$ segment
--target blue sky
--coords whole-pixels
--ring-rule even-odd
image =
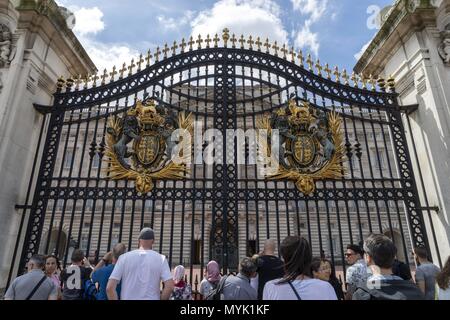
[[[57,2],[75,12],[77,23],[74,30],[81,42],[100,69],[131,60],[135,56],[150,49],[199,33],[203,34],[220,32],[226,25],[235,34],[256,35],[287,43],[319,57],[322,63],[328,62],[332,66],[336,65],[351,71],[356,61],[355,56],[378,30],[370,26],[377,10],[393,3],[393,0],[199,0],[193,1],[171,0],[95,0],[58,0]]]

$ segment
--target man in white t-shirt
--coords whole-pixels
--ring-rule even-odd
[[[174,288],[174,284],[168,263],[166,257],[152,250],[154,239],[154,231],[149,228],[145,228],[140,232],[139,239],[139,249],[127,253],[120,256],[109,279],[107,287],[108,300],[118,300],[116,289],[119,282],[121,282],[121,289],[120,300],[168,300]],[[164,290],[160,293],[161,280],[164,284]]]

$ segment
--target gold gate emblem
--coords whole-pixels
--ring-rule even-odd
[[[335,111],[324,111],[313,108],[307,101],[302,101],[300,107],[295,100],[290,99],[287,108],[281,108],[272,114],[263,116],[259,122],[259,128],[266,130],[269,134],[268,141],[260,141],[260,147],[265,148],[270,154],[273,149],[277,154],[271,156],[270,161],[278,161],[278,172],[266,177],[271,180],[282,179],[293,180],[298,189],[307,196],[315,191],[315,180],[340,179],[344,177],[345,171],[342,165],[345,157],[344,150],[343,135],[341,131],[341,119]],[[278,130],[279,136],[279,146],[272,148],[270,140],[273,130]]]

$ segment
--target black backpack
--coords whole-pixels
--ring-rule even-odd
[[[215,288],[211,290],[207,297],[206,296],[206,300],[221,300],[221,296],[223,292],[223,290],[225,286],[226,278],[227,280],[228,276],[223,276]]]

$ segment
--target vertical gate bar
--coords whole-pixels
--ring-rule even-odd
[[[58,145],[63,124],[64,118],[64,112],[59,100],[62,96],[56,93],[55,98],[55,102],[53,106],[43,151],[43,154],[47,156],[47,161],[41,162],[33,200],[32,208],[30,214],[30,218],[27,225],[27,229],[20,261],[18,274],[21,274],[23,268],[30,257],[38,251],[38,246],[41,235],[45,217],[45,212],[48,200],[48,193],[51,186],[52,173],[54,169],[58,152]]]
[[[400,175],[402,187],[404,194],[403,198],[407,211],[407,215],[412,241],[414,246],[425,246],[429,255],[431,253],[423,217],[423,213],[420,207],[420,202],[417,188],[413,173],[412,164],[408,147],[401,114],[398,108],[397,95],[396,93],[394,98],[392,97],[394,104],[393,108],[389,110],[389,120],[391,124],[392,136],[395,149],[398,168]]]
[[[362,179],[363,186],[365,189],[365,184],[364,182],[365,178],[364,169],[362,165],[362,149],[359,140],[358,130],[355,121],[354,109],[355,105],[350,105],[350,111],[352,119],[352,125],[353,127],[356,144],[359,148],[359,153],[360,151],[361,155],[355,154],[357,155],[360,174],[360,178]],[[360,203],[357,194],[357,190],[356,185],[354,185],[355,189],[353,196],[354,201],[358,219],[360,236],[361,241],[364,237],[361,224]],[[370,234],[372,231],[372,227],[370,221],[368,221],[368,227],[369,225]],[[362,115],[360,119],[363,119]]]
[[[87,194],[87,191],[90,185],[92,170],[93,161],[96,155],[94,147],[95,148],[97,145],[96,141],[97,139],[98,125],[100,121],[99,117],[102,109],[98,107],[95,119],[96,117],[94,129],[92,134],[91,151],[88,168],[86,185],[84,194]],[[95,194],[92,200],[92,206],[90,223],[90,227],[88,233],[88,244],[87,251],[90,251],[91,245],[91,241],[92,231],[94,224],[94,216],[96,209],[97,194]],[[81,239],[83,221],[84,215],[80,223],[78,233],[78,243],[80,243]],[[97,153],[98,159],[99,161],[97,171],[101,171],[102,157]],[[98,188],[99,178],[99,174],[97,174],[97,179],[95,179],[95,184]],[[86,132],[86,137],[87,139],[90,120],[87,125]],[[109,111],[109,102],[106,107],[106,115]],[[66,257],[68,253],[69,246],[67,246]],[[83,166],[80,163],[80,173]],[[88,119],[90,116],[91,109],[90,107]],[[98,255],[94,258],[98,261]],[[85,139],[84,146],[87,142]]]
[[[96,200],[98,200],[101,204],[100,214],[99,229],[97,240],[97,252],[100,252],[101,247],[101,243],[103,231],[107,201],[105,197],[108,195],[104,194],[102,198],[99,198],[99,195],[97,195]],[[98,188],[100,181],[100,173],[101,175],[103,161],[100,161],[100,165],[96,177],[96,188]],[[100,145],[105,145],[104,141],[106,131],[107,123],[106,119],[103,123],[102,136],[102,141]],[[91,243],[92,231],[92,227],[89,231],[88,240],[88,247]],[[105,184],[105,190],[108,188],[110,181],[109,179],[106,179]],[[92,214],[91,219],[91,227],[94,223],[94,214]],[[95,201],[95,211],[97,211],[97,204]],[[116,104],[116,111],[118,107],[118,101]],[[102,160],[104,156],[102,153],[101,160]],[[110,165],[108,163],[108,168]]]
[[[74,113],[74,109],[70,113],[69,121],[69,125],[67,129],[67,133],[65,139],[62,156],[58,178],[56,185],[57,193],[59,190],[61,183],[64,170],[66,156],[66,152],[70,135],[71,121]],[[46,253],[48,252],[50,243],[53,226],[57,208],[56,203],[52,210],[49,228],[49,232],[47,236],[47,240],[44,251]],[[64,201],[63,202],[60,219],[64,216],[62,214],[65,209],[66,199],[60,199]],[[65,112],[63,112],[63,119],[62,126],[60,134],[62,136],[64,133],[64,124]],[[45,208],[44,216],[47,216],[48,207]],[[59,143],[56,151],[58,155],[59,152]],[[57,161],[57,157],[55,160],[55,166]],[[44,225],[46,218],[44,217]],[[42,239],[37,240],[41,241]],[[73,151],[72,154],[73,157]]]
[[[419,180],[421,184],[422,193],[424,198],[426,207],[430,207],[427,193],[425,187],[422,172],[421,166],[418,157],[417,150],[414,137],[412,131],[409,115],[406,113],[407,124],[410,137],[412,144],[414,156],[416,164],[419,174]],[[437,254],[440,267],[442,268],[443,266],[441,255],[439,250],[439,246],[437,240],[434,226],[431,215],[431,210],[427,210],[433,237],[434,246],[435,246]],[[430,253],[430,258],[432,257]]]
[[[377,134],[375,130],[374,122],[377,121],[373,118],[372,113],[373,109],[371,107],[369,110],[369,115],[371,130],[372,132],[375,149],[376,160],[381,182],[383,189],[386,187],[384,181],[384,174],[383,169],[381,163],[380,153],[379,151],[377,138]],[[385,232],[383,230],[381,218],[381,214],[379,206],[378,201],[374,200],[375,204],[380,233],[381,233]],[[373,184],[373,188],[377,188],[377,181],[375,180]],[[379,113],[379,111],[378,107],[374,109],[378,111]],[[373,177],[374,179],[377,177]]]
[[[40,129],[32,167],[31,169],[31,173],[29,181],[25,198],[25,205],[27,206],[29,201],[34,180],[35,172],[42,143],[42,139],[44,131],[48,124],[47,120],[48,120],[47,114],[44,114],[42,118],[41,128]],[[10,284],[16,263],[16,259],[20,242],[21,237],[22,239],[22,231],[25,221],[26,216],[27,214],[28,208],[24,208],[22,211],[22,215],[19,226],[12,258],[11,265],[6,284],[6,290],[8,289]],[[18,269],[20,271],[20,265]]]
[[[254,173],[253,171],[254,176],[253,180],[254,182],[255,196],[254,201],[255,199],[255,210],[256,232],[256,250],[258,254],[260,251],[260,234],[259,227],[260,229],[259,222],[259,203],[256,199],[256,194],[259,188],[258,169],[256,163],[254,166]],[[251,117],[252,123],[252,127],[257,130],[255,111],[255,100],[254,69],[251,65],[250,70],[251,83],[250,81],[252,92],[251,109],[252,119]],[[261,105],[263,108],[263,102],[261,99]],[[257,148],[259,146],[254,146]],[[260,86],[261,89],[261,83]]]
[[[71,168],[69,172],[68,181],[68,187],[72,188],[71,184],[72,180],[75,180],[75,187],[73,198],[73,206],[70,215],[69,229],[68,230],[66,247],[68,253],[69,241],[72,235],[73,226],[77,209],[78,190],[79,188],[83,164],[83,160],[87,138],[87,131],[85,132],[84,141],[82,148],[81,156],[80,161],[78,164],[79,168],[77,176],[73,178],[73,172],[76,167],[77,163],[74,161],[77,157],[78,141],[80,135],[81,121],[83,117],[83,109],[79,109],[77,122],[75,134],[75,140],[73,143],[73,150],[74,150],[72,159]],[[62,227],[58,236],[56,248],[57,248],[57,253],[59,253],[59,244],[62,231]],[[83,201],[82,216],[84,217],[85,200]],[[90,116],[91,107],[89,108],[88,119]],[[88,257],[89,253],[87,252],[84,254]],[[80,222],[80,226],[82,226],[82,222]],[[68,257],[66,257],[65,260],[66,262]],[[64,253],[66,250],[64,247]]]
[[[197,206],[196,197],[196,188],[197,166],[195,162],[196,160],[194,156],[194,163],[192,164],[193,170],[193,179],[191,207],[191,228],[190,251],[190,281],[193,285],[193,279],[194,265],[193,261],[195,246],[195,242],[194,240],[195,234],[194,232],[195,224],[196,204]],[[191,103],[190,99],[192,98],[190,92],[191,88],[190,84],[187,89],[187,109]],[[195,120],[197,123],[199,115],[198,113],[199,109],[198,102],[195,106]],[[191,76],[191,70],[189,67],[188,72],[188,80]]]
[[[343,104],[341,104],[340,109],[342,116],[342,122],[344,126],[344,130],[346,145],[345,143],[347,160],[350,170],[350,182],[353,190],[355,188],[355,184],[354,180],[355,178],[352,158],[356,156],[354,153],[350,142],[349,131],[347,127],[347,121],[345,117],[346,114],[345,109]],[[354,214],[350,210],[348,203],[349,201],[347,187],[347,181],[343,181],[344,195],[344,200],[346,208],[347,216],[347,220],[349,233],[350,243],[354,243],[354,239],[353,234],[351,219],[351,214]],[[358,213],[357,217],[359,226],[361,225],[360,217]],[[360,238],[363,238],[361,227],[360,230]],[[345,261],[343,264],[344,270],[345,275]]]

